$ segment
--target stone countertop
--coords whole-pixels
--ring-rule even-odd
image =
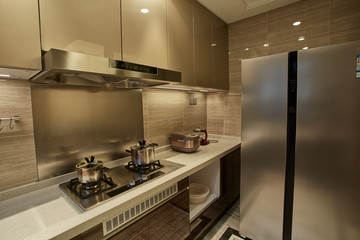
[[[96,225],[112,217],[117,213],[129,207],[134,203],[142,200],[156,192],[161,190],[194,173],[216,161],[236,149],[240,147],[241,138],[215,135],[211,135],[209,139],[217,139],[219,143],[212,143],[206,146],[202,146],[194,153],[182,153],[174,151],[168,148],[164,148],[161,152],[157,152],[156,159],[163,159],[184,165],[184,167],[137,187],[132,190],[111,199],[88,211],[84,211],[79,207],[58,187],[59,183],[68,181],[76,176],[76,172],[68,174],[52,179],[43,181],[0,193],[0,239],[4,240],[11,239],[68,239],[75,236]],[[110,168],[124,163],[130,161],[130,157],[117,160],[105,165]],[[19,195],[23,191],[28,193]]]

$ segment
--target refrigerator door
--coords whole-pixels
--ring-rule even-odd
[[[242,61],[242,120],[241,175],[240,212],[240,234],[252,239],[261,240],[278,240],[282,238],[285,170],[287,107],[287,66],[288,53],[245,60]]]
[[[336,240],[341,239],[354,240],[360,238],[360,150],[360,79],[355,79],[356,63],[356,56],[360,54],[360,41],[344,44],[318,48],[299,52],[298,79],[297,139],[296,146],[294,203],[293,222],[293,240],[313,239],[320,240]]]

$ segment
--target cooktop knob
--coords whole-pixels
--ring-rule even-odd
[[[143,181],[147,181],[148,179],[146,175],[144,174],[142,174],[141,179]]]
[[[136,184],[136,183],[132,178],[129,182],[128,186],[131,187],[135,186]]]

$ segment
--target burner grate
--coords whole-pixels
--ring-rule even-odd
[[[161,164],[159,160],[157,160],[149,164],[143,165],[135,165],[132,161],[128,162],[128,163],[125,167],[130,170],[137,173],[146,174],[153,172],[164,167],[165,166]]]
[[[70,180],[70,181],[67,185],[68,188],[81,199],[86,199],[96,195],[100,193],[113,188],[117,186],[113,181],[111,177],[108,177],[104,174],[103,178],[96,182],[89,183],[85,184],[80,182],[77,178]]]

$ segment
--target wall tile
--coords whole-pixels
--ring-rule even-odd
[[[289,42],[294,43],[298,42],[298,37],[305,37],[306,40],[314,36],[320,35],[324,35],[328,33],[329,21],[329,8],[328,4],[323,6],[317,7],[306,10],[293,15],[290,15],[279,18],[276,14],[274,17],[272,12],[269,12],[268,33],[268,39],[270,46],[279,44],[285,42]],[[297,26],[293,26],[293,22],[297,21],[297,20],[301,21],[301,25]]]
[[[1,122],[0,127],[3,127],[2,131],[0,131],[0,137],[11,136],[16,136],[33,134],[33,124],[32,115],[31,100],[30,85],[28,81],[18,80],[9,80],[5,81],[0,81],[0,117],[4,118],[16,116],[20,116],[20,121],[15,123],[13,130],[10,130],[8,126],[10,122],[9,121]]]
[[[208,117],[207,126],[207,130],[208,134],[216,134],[223,135],[225,131],[224,130],[224,116],[218,115],[211,115],[209,116]]]
[[[225,108],[225,99],[226,95],[224,94],[207,94],[207,127],[208,133],[213,134],[224,134],[224,128]]]
[[[241,136],[241,95],[227,95],[225,99],[225,114],[224,129],[224,133],[225,135],[236,136]]]
[[[360,39],[360,1],[356,0],[334,0],[330,2],[330,26],[329,30],[330,40],[330,44],[334,44],[343,42],[352,41]]]
[[[301,50],[305,47],[312,48],[317,47],[324,46],[328,45],[329,37],[328,33],[325,33],[325,34],[308,37],[303,41],[292,40],[290,41],[284,42],[277,44],[273,44],[269,46],[269,55],[287,52]]]
[[[1,170],[0,176],[1,180],[0,185],[0,191],[2,191],[29,183],[37,181],[37,174],[35,156],[34,139],[33,135],[24,136],[19,137],[0,137],[0,148],[1,156],[0,161],[2,172]]]
[[[199,126],[203,128],[207,128],[207,109],[206,94],[202,93],[196,93],[180,91],[174,91],[155,89],[147,89],[143,91],[143,103],[146,102],[147,106],[143,108],[144,114],[144,119],[147,118],[144,122],[144,132],[146,139],[150,142],[155,142],[161,145],[169,145],[169,138],[172,132],[179,131],[192,131],[195,127]],[[190,97],[194,97],[197,98],[197,105],[190,105]]]
[[[283,7],[278,9],[272,10],[271,13],[271,17],[269,15],[269,21],[273,21],[270,17],[282,18],[291,15],[295,15],[299,13],[300,12],[306,11],[316,7],[323,6],[329,4],[329,0],[302,0],[297,2]]]
[[[266,55],[268,50],[262,46],[267,42],[267,14],[262,14],[257,16],[233,23],[229,25],[229,52],[231,53],[230,58],[237,59],[241,59],[248,58],[257,54]],[[248,48],[250,50],[244,50]]]
[[[15,116],[20,116],[20,121],[15,123],[13,130],[9,130],[9,121],[3,121],[0,126],[2,129],[0,132],[0,151],[1,155],[0,162],[3,171],[1,171],[0,176],[2,180],[0,183],[0,191],[6,190],[12,188],[28,183],[37,181],[37,175],[33,127],[33,122],[31,104],[31,100],[30,85],[29,81],[19,80],[8,80],[4,81],[0,81],[0,117],[5,118]]]

